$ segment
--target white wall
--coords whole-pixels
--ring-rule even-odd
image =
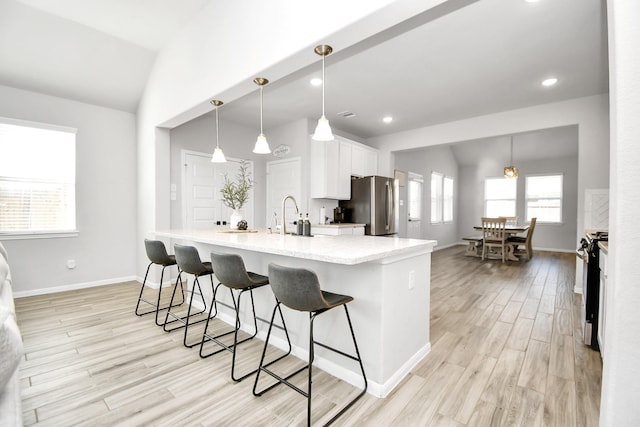
[[[136,195],[135,115],[129,113],[7,87],[0,85],[0,116],[77,128],[76,159],[76,204],[78,236],[63,238],[16,240],[7,240],[3,242],[9,252],[16,296],[44,293],[45,289],[55,287],[71,288],[88,284],[98,284],[129,280],[135,277]],[[71,270],[66,267],[68,259],[75,259],[77,267]]]
[[[424,178],[422,205],[422,219],[420,223],[420,238],[437,240],[439,247],[447,246],[458,242],[458,219],[460,205],[457,196],[454,201],[454,218],[451,224],[431,224],[431,171],[438,172],[454,179],[454,195],[458,194],[457,188],[459,188],[458,165],[449,145],[439,147],[430,147],[425,149],[395,152],[393,169],[420,174]],[[405,198],[404,209],[400,209],[405,215],[400,221],[405,223],[405,227],[400,226],[402,230],[406,227],[406,206],[408,202]],[[406,189],[400,192],[406,194]]]
[[[607,5],[609,36],[609,61],[611,112],[611,165],[609,271],[606,329],[606,351],[604,360],[600,418],[600,426],[640,426],[640,411],[638,404],[640,393],[640,320],[637,314],[640,303],[640,270],[637,265],[638,252],[637,247],[640,236],[640,168],[640,120],[640,38],[640,3],[636,0],[608,0]]]
[[[525,162],[516,162],[520,172],[517,184],[517,205],[516,212],[520,223],[524,223],[526,219],[525,214],[525,181],[526,175],[549,174],[563,174],[563,218],[561,224],[546,224],[538,222],[534,231],[533,244],[535,248],[573,252],[576,248],[578,181],[578,157],[555,158],[544,160]],[[479,224],[481,216],[484,216],[484,181],[486,177],[500,177],[504,166],[501,162],[485,162],[474,166],[461,167],[460,178],[460,187],[462,191],[460,195],[459,238],[474,234],[472,227]]]
[[[182,228],[183,224],[182,205],[183,201],[182,192],[182,150],[189,150],[212,154],[215,144],[215,117],[209,114],[200,117],[171,130],[170,157],[170,182],[177,187],[176,200],[171,201],[171,213],[170,224],[171,228]],[[260,129],[248,128],[222,119],[223,109],[219,113],[220,132],[219,130],[220,146],[226,157],[253,160],[253,179],[255,184],[253,193],[254,219],[255,224],[250,224],[251,228],[265,228],[265,203],[266,177],[265,162],[273,156],[258,155],[251,152]],[[270,134],[266,133],[270,139]]]

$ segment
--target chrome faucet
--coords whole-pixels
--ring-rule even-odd
[[[286,233],[286,226],[285,211],[285,207],[287,199],[291,199],[293,201],[296,211],[296,218],[299,214],[299,211],[297,203],[295,199],[292,195],[289,195],[285,196],[282,202],[282,224],[280,234],[285,235]]]

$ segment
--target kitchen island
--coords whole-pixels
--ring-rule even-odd
[[[286,266],[309,269],[315,271],[324,290],[351,295],[354,299],[349,308],[369,384],[368,392],[378,397],[385,397],[430,350],[429,331],[431,253],[437,241],[386,237],[343,235],[307,237],[290,235],[270,234],[262,230],[255,233],[229,233],[224,230],[168,230],[154,232],[155,236],[165,241],[169,249],[174,243],[189,244],[197,247],[203,260],[209,260],[209,252],[236,253],[242,256],[248,270],[267,275],[270,262]],[[343,310],[332,310],[320,316],[315,324],[316,339],[349,352],[353,350]],[[357,364],[317,347],[315,365],[331,374],[357,386],[362,386]],[[284,315],[294,348],[294,354],[306,360],[308,344],[308,315],[284,308]],[[257,316],[268,320],[275,301],[269,287],[255,291]],[[241,310],[247,321],[250,315],[249,300],[244,298]],[[258,336],[264,339],[268,325],[259,321],[260,332]],[[270,342],[284,348],[283,334],[279,334],[278,339]],[[230,311],[225,311],[221,318],[231,323],[233,318]],[[222,300],[231,304],[228,291],[223,289]]]

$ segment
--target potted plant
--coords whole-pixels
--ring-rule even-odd
[[[238,229],[238,224],[243,218],[240,209],[245,205],[249,198],[249,193],[252,188],[254,183],[248,170],[249,166],[245,160],[241,160],[239,169],[235,181],[231,181],[226,173],[224,176],[224,184],[220,191],[221,191],[223,203],[228,207],[233,210],[230,220],[230,228],[234,229]]]

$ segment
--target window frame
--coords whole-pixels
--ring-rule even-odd
[[[18,240],[48,238],[74,237],[79,234],[77,227],[77,186],[76,182],[77,174],[77,135],[78,129],[70,127],[30,121],[10,118],[0,116],[0,125],[8,125],[24,127],[34,129],[54,131],[67,133],[73,135],[73,174],[72,179],[64,180],[56,179],[51,182],[58,182],[64,185],[69,185],[72,193],[71,198],[73,212],[72,216],[66,219],[72,219],[72,227],[68,228],[33,230],[28,229],[12,231],[0,231],[0,238],[3,240]],[[49,181],[47,178],[40,178],[36,179],[25,177],[17,177],[13,175],[0,176],[0,180],[7,182],[27,182],[31,181],[35,184],[42,183]]]
[[[454,219],[454,210],[455,188],[455,181],[453,177],[447,176],[445,174],[443,181],[443,188],[442,195],[443,199],[442,204],[443,213],[442,214],[442,220],[444,224],[449,224],[453,223]],[[451,182],[451,193],[449,198],[447,195],[446,188],[447,188],[446,184],[447,180]],[[450,205],[449,210],[451,214],[450,220],[445,215],[447,205]]]
[[[559,225],[563,224],[564,189],[564,173],[544,173],[540,174],[531,174],[525,176],[525,192],[524,196],[525,220],[528,224],[530,222],[529,213],[529,201],[533,199],[537,200],[544,199],[559,199],[559,214],[560,218],[559,221],[546,221],[540,218],[542,217],[537,217],[536,223],[540,223],[554,225]],[[535,197],[529,197],[529,178],[539,178],[542,177],[560,177],[560,197],[541,197],[543,198]]]

